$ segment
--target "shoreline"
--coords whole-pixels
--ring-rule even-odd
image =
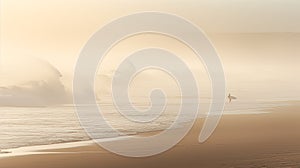
[[[0,159],[7,158],[7,157],[24,156],[28,155],[45,154],[52,153],[47,151],[72,148],[83,147],[95,144],[94,140],[90,140],[78,141],[74,141],[58,143],[49,144],[41,145],[25,146],[14,148],[4,149],[0,150]],[[282,101],[283,103],[279,106],[270,107],[263,109],[258,110],[260,111],[254,112],[247,112],[241,113],[237,112],[231,113],[223,113],[223,117],[228,116],[234,116],[255,115],[261,115],[274,113],[281,112],[279,113],[283,112],[277,109],[293,106],[293,104],[300,104],[300,101]],[[156,134],[164,130],[152,130],[154,131],[149,131],[137,133],[133,135],[123,135],[116,137],[108,138],[104,138],[96,141],[114,141],[119,140],[132,136],[143,136],[141,137],[150,136]],[[202,120],[205,118],[199,117],[198,117],[195,122],[196,124],[197,120]]]
[[[229,168],[246,168],[261,167],[300,168],[300,135],[299,131],[300,125],[300,102],[290,102],[291,105],[279,107],[267,110],[268,113],[257,115],[224,115],[212,136],[205,143],[199,143],[198,140],[199,133],[203,125],[203,119],[198,119],[188,134],[179,143],[169,150],[154,156],[142,158],[130,158],[117,155],[109,152],[92,142],[83,145],[80,141],[77,146],[72,147],[73,143],[67,148],[43,149],[39,151],[43,153],[33,153],[29,155],[6,157],[0,158],[0,165],[4,168],[17,168],[21,167],[36,168],[44,167],[45,168],[80,168],[84,167],[95,168],[103,167],[107,168],[112,167],[137,167],[154,168],[167,167],[180,168],[184,167],[197,168],[201,167],[210,168],[216,168],[220,167]],[[149,136],[146,133],[140,136]]]
[[[117,137],[98,139],[100,140],[94,140],[74,141],[58,143],[39,145],[27,146],[23,146],[15,148],[4,149],[0,150],[0,159],[9,157],[22,156],[40,154],[44,154],[53,153],[51,152],[45,152],[49,150],[66,149],[71,148],[82,147],[91,145],[96,143],[93,141],[115,141],[123,139],[132,136],[139,136],[143,137],[152,135],[157,134],[164,130],[152,130],[154,131],[149,131],[137,133],[133,135],[122,135]],[[254,115],[267,114],[270,112],[258,112],[256,113],[242,113],[222,114],[225,115],[233,116],[238,115]],[[202,120],[205,118],[199,117],[195,120]]]

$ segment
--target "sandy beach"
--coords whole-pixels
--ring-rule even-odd
[[[115,155],[103,149],[95,144],[69,148],[51,150],[43,151],[46,153],[31,155],[10,157],[0,159],[0,168],[18,168],[22,167],[31,168],[80,168],[84,167],[93,168],[106,167],[104,168],[115,167],[172,167],[176,168],[191,167],[202,167],[206,168],[215,167],[225,167],[246,168],[250,167],[293,168],[300,168],[300,134],[299,130],[300,126],[300,102],[290,102],[288,106],[274,108],[266,111],[271,113],[248,115],[228,115],[224,116],[213,135],[209,140],[202,144],[197,143],[198,136],[204,120],[199,118],[193,128],[183,140],[173,148],[161,154],[155,156],[143,158],[131,158]]]
[[[68,1],[58,0],[0,0],[0,168],[300,168],[300,7],[300,0],[197,0],[154,0],[150,1],[142,0],[72,0]]]

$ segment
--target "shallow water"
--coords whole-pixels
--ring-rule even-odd
[[[21,147],[62,143],[66,142],[83,141],[90,139],[81,126],[73,105],[63,105],[65,106],[45,107],[0,107],[0,149],[8,149]],[[180,105],[171,103],[166,109],[167,112],[162,113],[159,118],[149,123],[137,123],[129,121],[121,115],[118,114],[113,105],[107,104],[102,104],[101,107],[104,116],[114,128],[121,132],[118,136],[135,134],[141,132],[160,130],[167,129],[176,119]],[[265,109],[274,107],[276,106],[285,105],[285,102],[259,101],[239,101],[241,100],[226,104],[224,112],[225,115],[236,114],[258,114],[266,112]],[[205,100],[201,102],[198,117],[204,117],[209,107],[209,100]],[[99,136],[98,138],[112,138],[116,136],[113,132],[104,130]],[[192,116],[188,116],[191,113],[185,112],[185,117],[179,122],[183,123],[191,121]],[[145,110],[148,106],[142,103],[143,105],[136,106]],[[96,127],[101,129],[103,123],[97,123]],[[88,116],[82,120],[89,120],[93,117]]]

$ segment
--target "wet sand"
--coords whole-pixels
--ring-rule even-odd
[[[268,110],[269,113],[250,115],[229,115],[223,116],[216,130],[209,140],[201,144],[197,141],[199,133],[203,123],[203,119],[198,119],[196,123],[189,133],[181,142],[171,149],[165,152],[155,156],[143,158],[131,158],[115,155],[103,149],[96,144],[85,146],[61,149],[49,150],[46,152],[62,152],[60,153],[50,153],[10,157],[0,159],[0,168],[80,168],[84,167],[91,168],[131,167],[156,168],[164,167],[183,168],[208,168],[212,167],[239,168],[255,168],[259,167],[282,168],[300,168],[300,102],[290,102],[289,106],[280,107]]]

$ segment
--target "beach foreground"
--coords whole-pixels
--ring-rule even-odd
[[[133,167],[156,168],[160,167],[187,168],[198,168],[202,167],[206,168],[215,167],[237,167],[246,168],[250,167],[293,168],[300,168],[300,121],[300,102],[289,102],[290,106],[279,107],[265,111],[272,113],[267,113],[251,115],[229,115],[223,116],[220,123],[214,133],[209,140],[201,144],[198,143],[198,136],[203,123],[203,119],[198,119],[195,125],[185,138],[177,145],[168,151],[155,156],[144,158],[131,158],[119,156],[111,153],[103,149],[96,144],[85,146],[52,150],[48,150],[43,154],[9,157],[0,159],[0,168],[19,168],[23,167],[30,168],[80,168],[84,167],[91,168],[102,167],[106,168],[115,167]],[[57,153],[48,153],[50,152],[59,152]]]

